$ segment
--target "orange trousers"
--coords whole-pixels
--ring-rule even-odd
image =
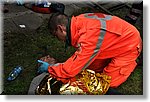
[[[140,53],[140,52],[137,47],[137,49],[135,49],[126,53],[123,55],[109,59],[96,59],[88,68],[95,71],[96,72],[103,72],[110,76],[111,76],[112,80],[111,79],[110,87],[116,88],[117,87],[124,82],[125,82],[130,75],[131,73],[135,68],[137,64],[136,65],[136,60]]]

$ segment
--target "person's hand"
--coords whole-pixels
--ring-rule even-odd
[[[56,64],[57,61],[52,57],[50,55],[46,55],[48,56],[45,56],[39,59],[42,61],[46,62],[50,64]]]
[[[38,73],[48,72],[48,66],[51,65],[46,62],[39,60],[37,61],[42,64],[40,66],[38,69]]]

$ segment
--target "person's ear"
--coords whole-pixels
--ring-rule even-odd
[[[64,29],[62,25],[57,25],[57,29],[62,32],[64,31]]]

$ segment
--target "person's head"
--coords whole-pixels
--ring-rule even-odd
[[[67,35],[66,30],[66,25],[68,24],[68,20],[66,15],[58,13],[55,13],[51,15],[48,23],[48,28],[50,33],[58,38],[59,40],[64,41],[66,40],[66,33]]]

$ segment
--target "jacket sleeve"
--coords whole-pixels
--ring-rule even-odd
[[[78,43],[79,47],[78,49],[66,62],[62,63],[57,63],[57,64],[53,66],[49,66],[48,70],[50,74],[54,76],[55,78],[60,79],[66,79],[71,78],[75,76],[81,71],[88,67],[94,60],[97,56],[99,52],[100,46],[99,41],[98,41],[100,37],[99,38],[100,34],[100,29],[92,29],[94,30],[90,30],[86,31],[89,32],[81,35],[79,40]]]

